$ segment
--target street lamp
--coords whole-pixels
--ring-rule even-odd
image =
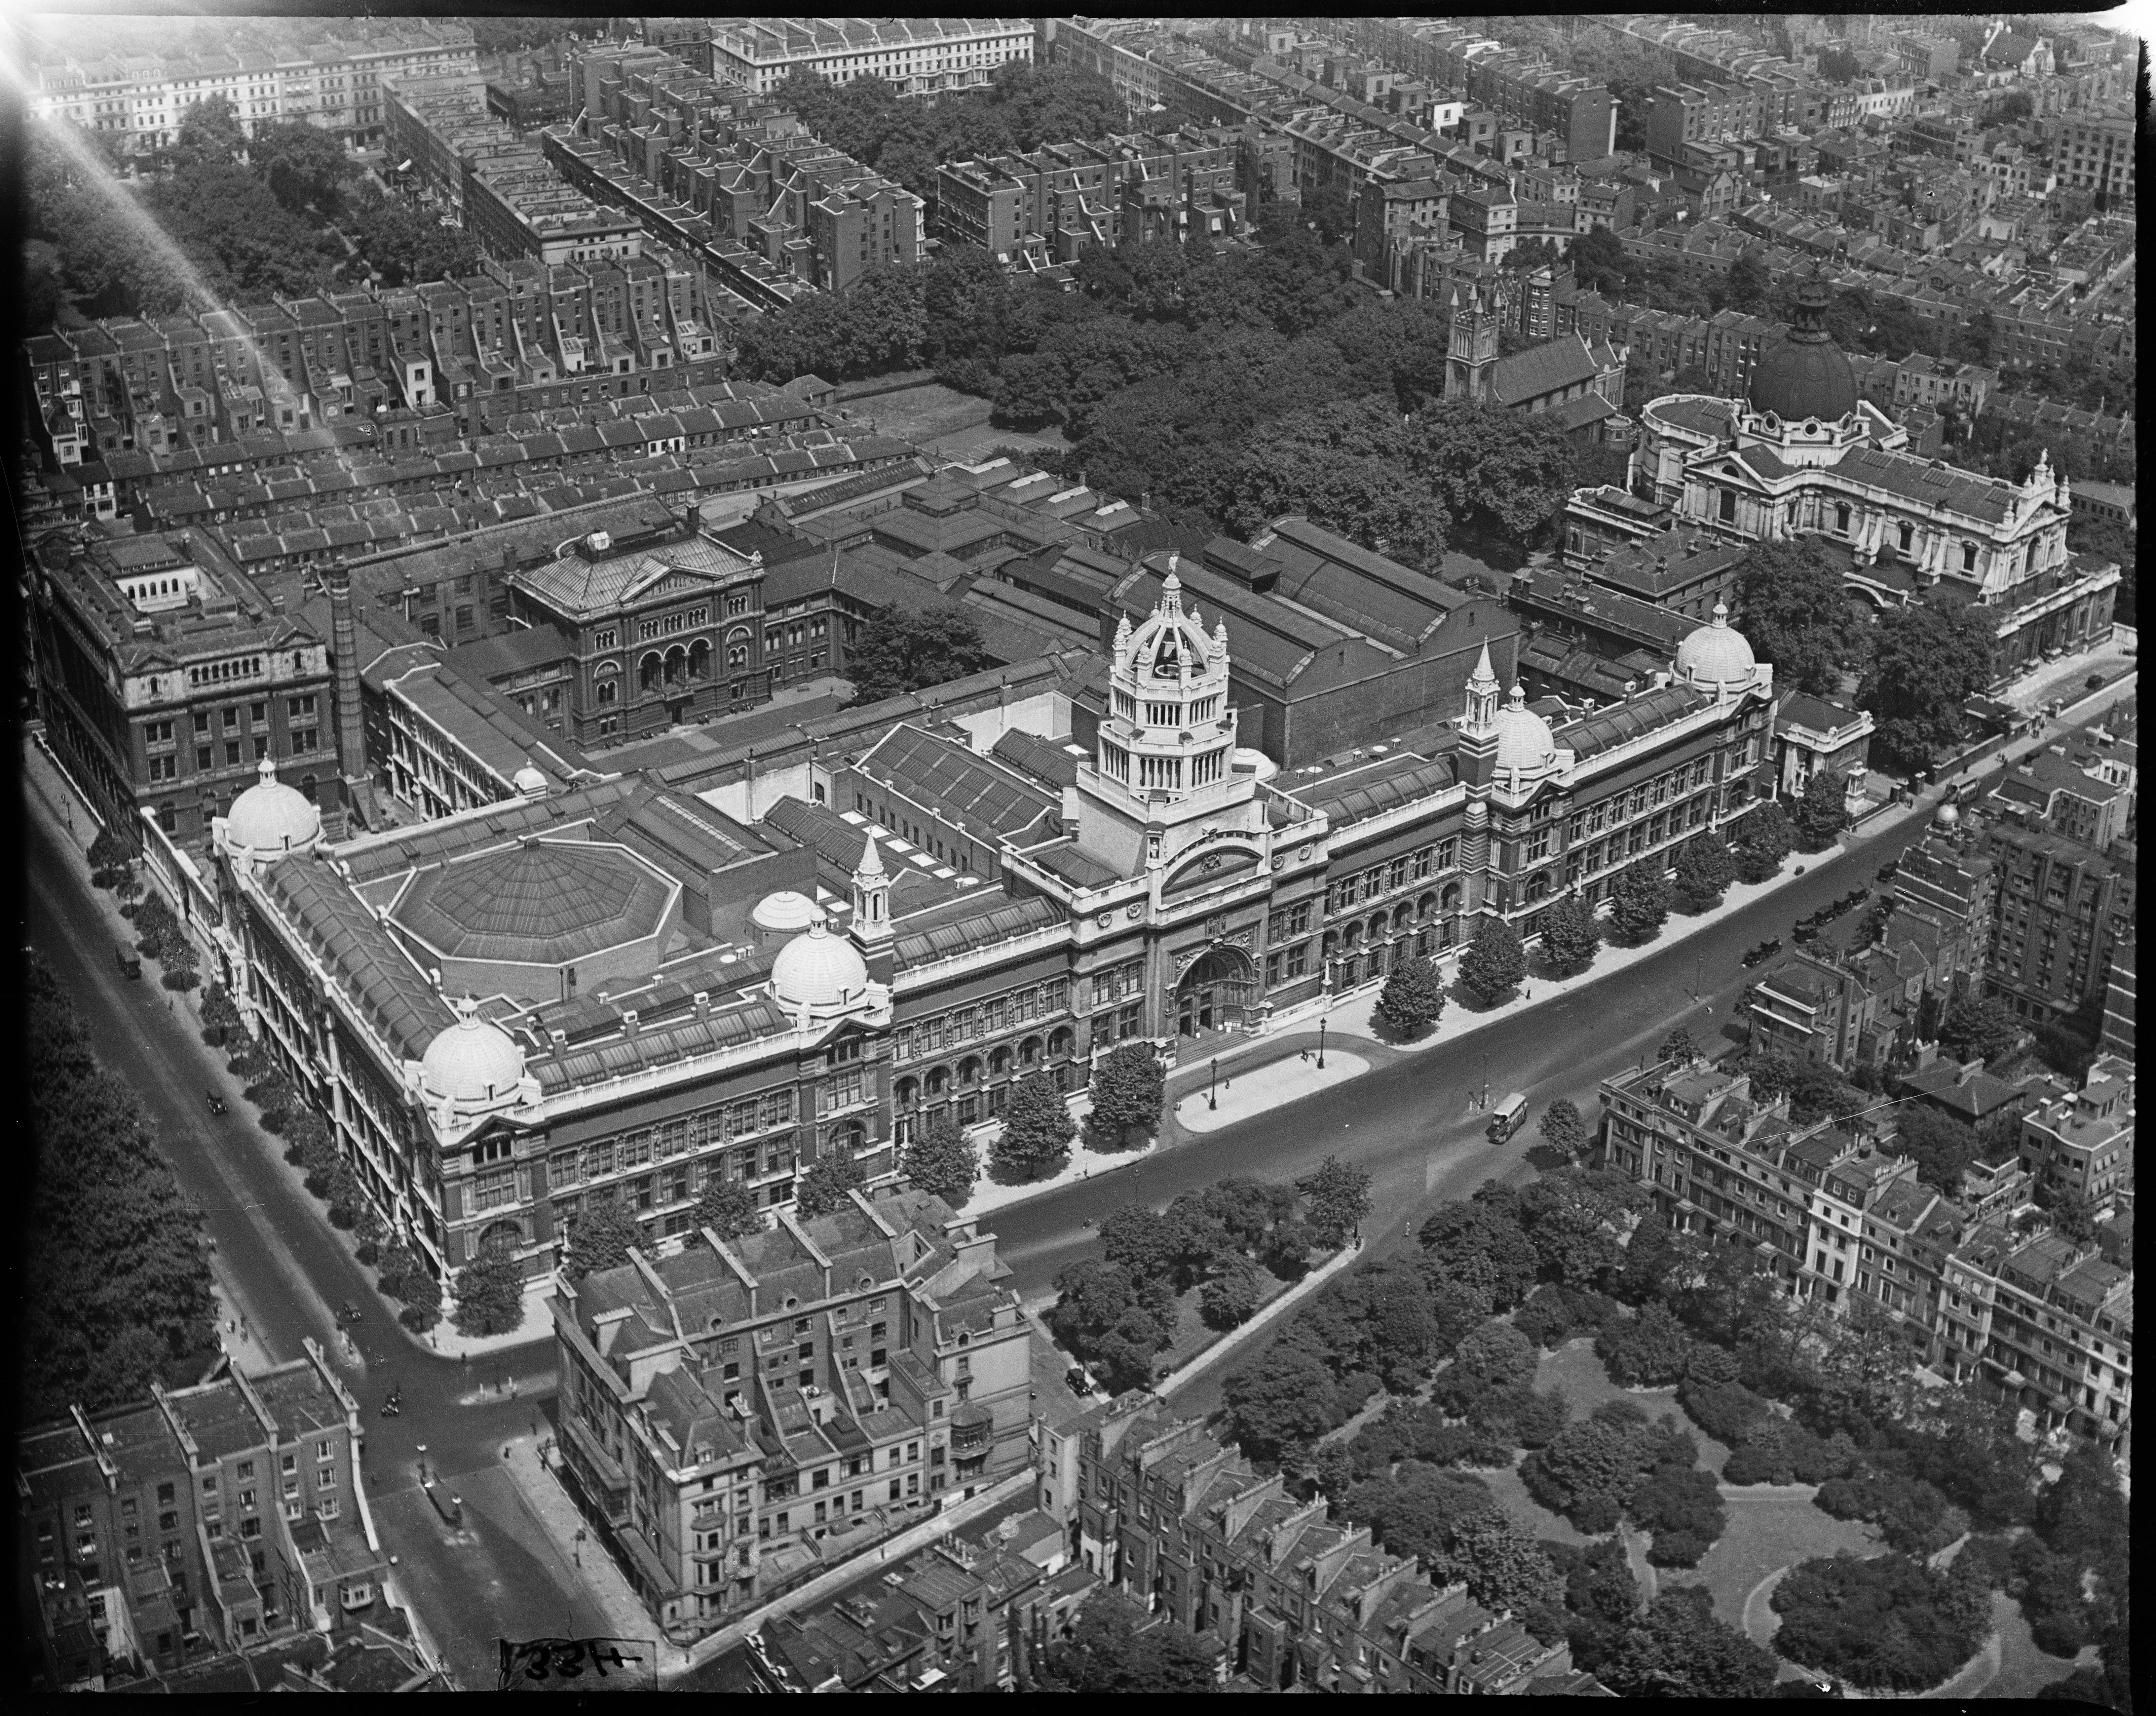
[[[1318,1070],[1323,1070],[1325,1066],[1325,1045],[1327,1025],[1327,1019],[1321,1015],[1319,1024],[1319,1040],[1317,1066]]]
[[[1215,1082],[1217,1079],[1217,1056],[1210,1060],[1209,1075],[1209,1110],[1217,1110],[1217,1096],[1215,1091]]]
[[[420,1444],[417,1448],[423,1484],[429,1481],[427,1467],[427,1445]]]
[[[1696,957],[1695,979],[1691,991],[1691,999],[1696,1002],[1701,1000],[1701,983],[1703,974],[1703,953]]]
[[[1489,1056],[1486,1051],[1482,1057],[1482,1076],[1480,1106],[1483,1110],[1487,1110],[1489,1086],[1488,1074]]]

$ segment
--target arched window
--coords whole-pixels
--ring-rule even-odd
[[[1351,950],[1359,944],[1362,935],[1362,927],[1359,922],[1350,922],[1344,925],[1340,933],[1340,943],[1343,950]]]
[[[1463,896],[1460,885],[1455,882],[1449,884],[1444,888],[1441,901],[1441,909],[1447,913],[1458,912],[1460,908]]]
[[[1547,870],[1536,873],[1528,879],[1525,889],[1525,899],[1530,902],[1540,900],[1547,897],[1550,891],[1550,874]]]
[[[1383,938],[1389,927],[1388,913],[1381,911],[1373,914],[1368,920],[1368,933],[1372,939]]]
[[[909,1109],[918,1106],[921,1099],[921,1087],[919,1080],[911,1076],[897,1079],[894,1086],[894,1100],[896,1107],[902,1109]]]
[[[925,1081],[927,1097],[932,1100],[941,1098],[947,1091],[950,1081],[949,1070],[941,1066],[927,1070]]]
[[[1409,902],[1402,902],[1394,910],[1391,916],[1391,927],[1396,931],[1404,928],[1412,922],[1414,909]]]
[[[1049,1039],[1048,1051],[1051,1057],[1069,1056],[1075,1052],[1075,1039],[1074,1030],[1068,1026],[1059,1026],[1051,1032]]]
[[[713,651],[708,640],[698,640],[690,645],[687,660],[689,676],[693,680],[702,680],[710,677],[712,669]]]
[[[863,1148],[865,1143],[865,1130],[860,1121],[849,1121],[836,1128],[831,1136],[829,1154],[844,1159],[855,1155]]]
[[[1013,1062],[1012,1051],[1007,1047],[998,1046],[991,1051],[988,1057],[988,1071],[991,1077],[1005,1077],[1010,1073]]]
[[[639,685],[640,691],[649,692],[655,689],[660,682],[664,671],[664,665],[660,655],[654,652],[645,655],[640,659],[638,671]]]
[[[664,679],[668,685],[680,684],[686,677],[687,653],[685,648],[676,645],[666,652],[664,665]]]
[[[1339,945],[1339,938],[1337,932],[1330,930],[1324,932],[1322,943],[1322,957],[1329,958],[1334,956]]]
[[[1419,918],[1426,920],[1434,916],[1438,908],[1438,900],[1435,891],[1425,891],[1416,902],[1416,914]]]
[[[978,1084],[982,1077],[983,1063],[978,1056],[968,1056],[959,1063],[957,1071],[957,1082],[963,1087]]]
[[[1019,1044],[1019,1058],[1021,1066],[1027,1069],[1036,1068],[1041,1063],[1043,1043],[1040,1036],[1029,1036]]]
[[[506,1219],[491,1223],[480,1235],[478,1249],[480,1255],[496,1255],[512,1254],[523,1244],[523,1234],[520,1223],[512,1219]]]

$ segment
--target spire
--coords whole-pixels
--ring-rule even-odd
[[[1478,661],[1469,682],[1471,687],[1479,687],[1486,685],[1494,691],[1497,683],[1491,663],[1487,644],[1486,640],[1482,646]]]
[[[880,876],[886,873],[875,839],[871,835],[866,839],[865,853],[855,873],[859,876]]]
[[[1486,736],[1493,731],[1499,694],[1499,684],[1491,665],[1488,645],[1485,641],[1475,670],[1466,688],[1466,711],[1462,727],[1463,733],[1475,737]]]

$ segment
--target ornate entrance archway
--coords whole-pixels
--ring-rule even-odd
[[[1229,946],[1214,946],[1192,963],[1175,985],[1178,1035],[1194,1037],[1204,1032],[1241,1028],[1245,1022],[1246,1009],[1255,1002],[1257,985],[1254,962],[1246,950]]]

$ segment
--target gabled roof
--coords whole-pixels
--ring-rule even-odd
[[[1585,341],[1576,333],[1502,358],[1492,368],[1490,385],[1491,396],[1500,404],[1509,408],[1596,379],[1601,372]]]
[[[617,555],[607,554],[588,558],[576,552],[563,555],[536,569],[512,573],[511,581],[557,610],[578,619],[604,614],[634,601],[671,575],[715,586],[752,569],[749,558],[700,535],[681,542]]]
[[[864,775],[889,782],[932,811],[1006,840],[1021,838],[1060,814],[1060,800],[1011,769],[979,757],[957,743],[908,725],[901,725],[885,736],[855,765]]]

